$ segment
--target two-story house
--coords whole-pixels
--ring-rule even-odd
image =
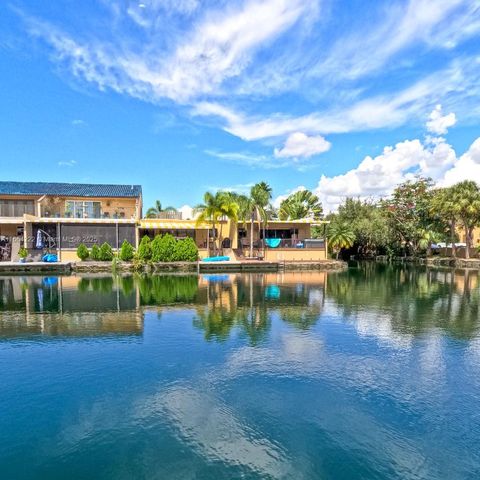
[[[138,242],[137,223],[142,215],[142,190],[140,185],[75,184],[63,183],[22,182],[0,181],[0,260],[17,260],[18,249],[24,245],[33,259],[40,258],[42,253],[47,250],[56,252],[62,261],[76,260],[76,249],[81,242],[90,247],[94,244],[100,244],[107,242],[115,248],[119,248],[124,238],[136,246]]]

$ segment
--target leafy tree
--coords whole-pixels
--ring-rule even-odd
[[[457,224],[456,211],[456,207],[452,188],[447,188],[437,189],[434,193],[431,202],[431,209],[432,215],[437,215],[448,227],[450,231],[450,240],[452,248],[452,256],[456,258],[456,247],[455,243],[457,239],[456,228]]]
[[[81,243],[78,247],[76,252],[79,259],[83,261],[84,261],[88,259],[89,257],[89,251],[85,244]]]
[[[411,249],[412,253],[416,255],[420,246],[420,241],[425,230],[430,229],[434,221],[431,212],[431,204],[434,194],[432,189],[433,183],[431,179],[419,177],[416,181],[408,181],[397,186],[390,198],[382,202],[389,222],[389,226],[399,242],[407,248]]]
[[[151,258],[153,262],[169,262],[174,260],[174,256],[176,240],[172,235],[168,233],[162,236],[157,235],[151,244],[151,251],[152,253]]]
[[[170,206],[163,208],[160,200],[156,200],[154,206],[149,208],[146,213],[146,217],[149,218],[159,218],[163,212],[175,212],[177,211],[174,207]]]
[[[221,219],[225,217],[237,222],[238,206],[230,193],[221,191],[214,194],[207,192],[204,195],[204,202],[195,207],[194,211],[199,214],[197,218],[197,225],[204,222],[211,223],[212,227],[214,242],[214,251],[216,255],[218,251],[216,242],[217,238],[216,233],[216,227],[219,223],[222,228]],[[220,233],[220,239],[222,236],[221,231]]]
[[[336,254],[337,260],[342,249],[348,249],[354,244],[355,240],[355,235],[350,225],[344,222],[335,222],[330,225],[328,233],[328,238],[329,244],[333,250]]]
[[[122,261],[130,261],[133,259],[134,255],[134,247],[126,240],[124,240],[121,246],[119,256]]]
[[[112,248],[107,242],[106,242],[101,245],[99,252],[101,262],[102,261],[112,261],[114,256]]]
[[[323,217],[323,207],[318,197],[308,190],[301,190],[292,194],[284,200],[281,203],[279,211],[279,220],[295,220],[307,218],[312,218],[317,220]]]
[[[152,256],[151,241],[149,237],[145,235],[146,236],[143,236],[138,248],[137,254],[138,258],[141,262],[146,262],[150,260]]]
[[[475,181],[467,180],[456,184],[451,189],[452,197],[454,206],[453,210],[457,219],[463,226],[465,235],[466,251],[465,255],[468,259],[471,253],[469,251],[472,247],[472,237],[474,228],[480,224],[480,190],[478,185]]]
[[[90,254],[90,258],[95,261],[99,261],[100,259],[100,249],[98,245],[96,244],[94,244],[91,249]]]
[[[184,261],[193,262],[197,261],[198,257],[198,250],[197,246],[192,238],[188,237],[181,240],[176,241],[174,249],[173,260],[176,261]]]

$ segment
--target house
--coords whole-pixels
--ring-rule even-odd
[[[146,218],[141,220],[139,226],[139,234],[140,238],[146,235],[153,239],[156,235],[169,233],[178,239],[190,237],[194,240],[199,250],[200,258],[208,257],[214,253],[214,236],[216,237],[219,253],[237,258],[260,257],[273,262],[282,261],[315,261],[327,259],[327,247],[325,237],[325,227],[328,222],[310,220],[306,219],[291,221],[270,220],[264,229],[255,221],[253,225],[253,236],[251,223],[237,223],[225,218],[217,222],[215,226],[215,235],[211,223],[198,223],[194,220],[183,220],[181,212],[170,212],[161,218]],[[323,239],[312,239],[312,227],[319,227],[323,235]]]
[[[76,260],[76,249],[81,242],[89,247],[107,242],[117,249],[125,239],[138,246],[138,236],[137,223],[142,216],[142,190],[140,185],[74,184],[67,183],[19,182],[0,181],[0,260],[16,260],[19,247],[25,245],[33,259],[40,259],[45,250],[56,253],[61,261]]]

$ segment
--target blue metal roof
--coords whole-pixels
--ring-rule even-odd
[[[55,183],[45,182],[20,182],[0,181],[0,195],[45,195],[87,197],[138,197],[142,194],[142,189],[140,185],[122,185],[100,184]]]

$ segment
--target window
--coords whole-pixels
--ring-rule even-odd
[[[101,202],[91,201],[81,201],[68,200],[66,203],[66,216],[76,218],[101,218]]]
[[[34,200],[10,200],[0,199],[0,217],[21,217],[25,214],[35,215]]]

